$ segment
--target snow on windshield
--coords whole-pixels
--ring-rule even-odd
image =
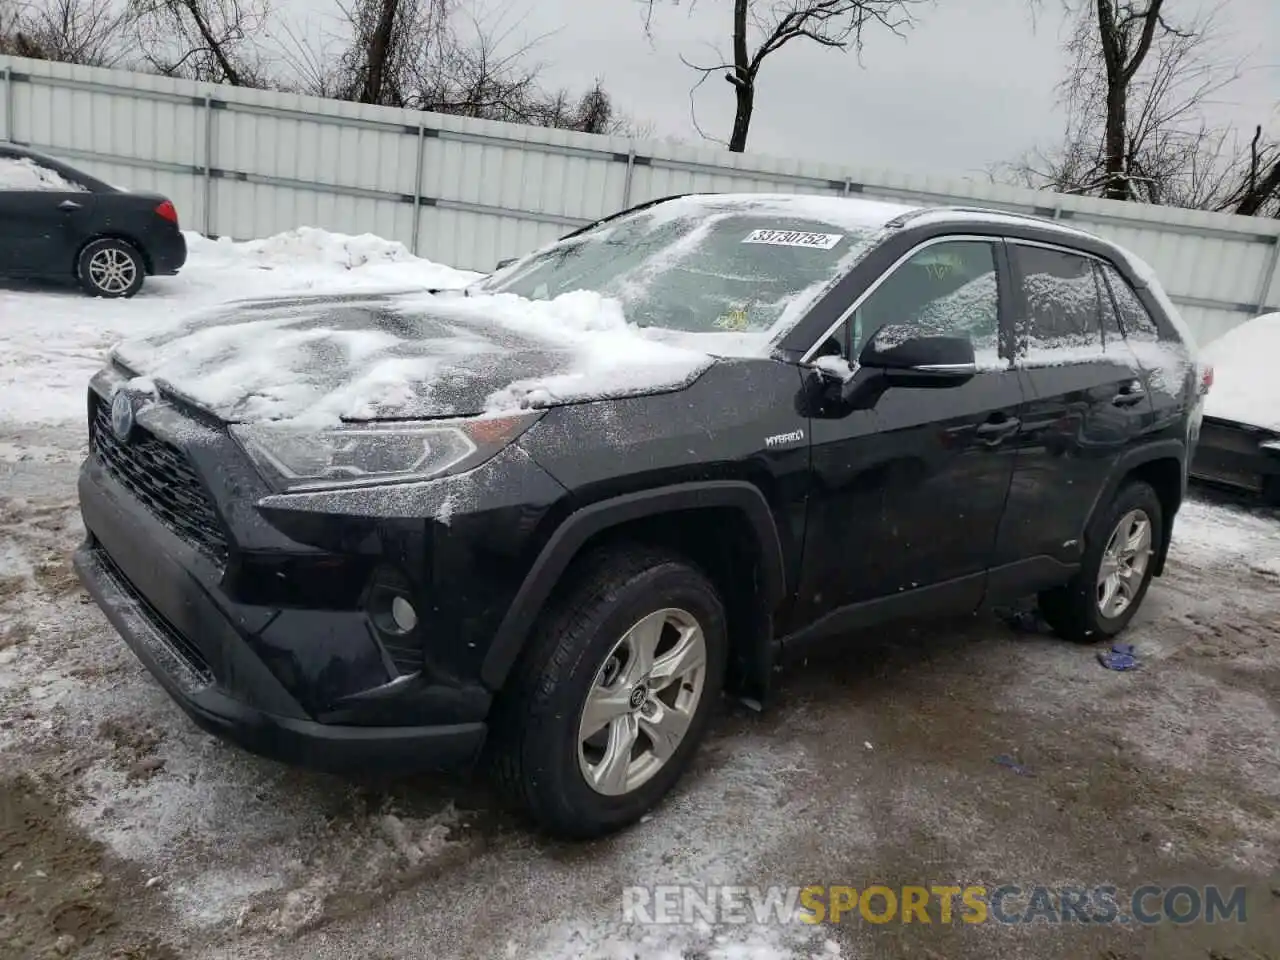
[[[1209,416],[1253,425],[1280,432],[1280,376],[1276,375],[1276,365],[1280,358],[1280,313],[1270,313],[1246,322],[1203,348],[1202,358],[1214,367],[1214,382],[1205,402],[1205,413]]]
[[[482,286],[489,291],[515,293],[537,302],[579,289],[592,290],[618,301],[627,320],[637,326],[700,333],[760,333],[774,339],[791,325],[876,242],[886,223],[912,208],[879,202],[804,195],[701,195],[670,200],[545,248],[493,276]]]
[[[0,156],[0,191],[41,191],[64,192],[87,192],[86,188],[63,177],[53,169],[42,165],[28,157],[8,157]]]

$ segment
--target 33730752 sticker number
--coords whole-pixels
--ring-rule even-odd
[[[833,249],[842,238],[843,234],[832,234],[798,231],[759,229],[751,232],[744,238],[743,243],[804,247],[827,250]]]

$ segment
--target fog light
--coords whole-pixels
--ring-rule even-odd
[[[390,608],[392,622],[400,632],[405,633],[411,632],[417,625],[418,619],[415,609],[405,597],[396,595],[392,600]]]
[[[400,571],[384,565],[375,572],[365,601],[368,614],[377,630],[386,637],[402,638],[414,633],[420,625],[420,616],[413,602],[413,588],[410,582]]]

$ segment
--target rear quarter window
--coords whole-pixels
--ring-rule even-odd
[[[1112,265],[1106,265],[1102,268],[1113,296],[1125,335],[1132,340],[1147,341],[1155,341],[1160,339],[1160,329],[1132,288],[1120,273]]]
[[[68,179],[51,168],[41,164],[29,157],[0,156],[0,191],[31,192],[47,191],[52,192],[87,192],[87,187]]]

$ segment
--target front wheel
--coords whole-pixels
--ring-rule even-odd
[[[105,238],[88,243],[81,252],[77,262],[77,277],[84,290],[91,295],[106,298],[126,298],[134,296],[142,287],[145,277],[145,264],[137,249],[125,241],[113,238]]]
[[[683,773],[704,734],[722,687],[728,645],[723,606],[713,585],[700,570],[677,556],[636,547],[599,554],[578,565],[579,579],[543,617],[496,708],[492,747],[494,776],[499,788],[553,835],[582,839],[601,835],[631,824],[662,799]]]
[[[1165,533],[1161,503],[1153,488],[1147,483],[1134,480],[1122,487],[1108,506],[1100,510],[1086,535],[1085,554],[1080,568],[1069,584],[1040,593],[1039,604],[1043,617],[1060,636],[1076,642],[1087,642],[1114,637],[1125,627],[1136,613],[1148,590]]]

